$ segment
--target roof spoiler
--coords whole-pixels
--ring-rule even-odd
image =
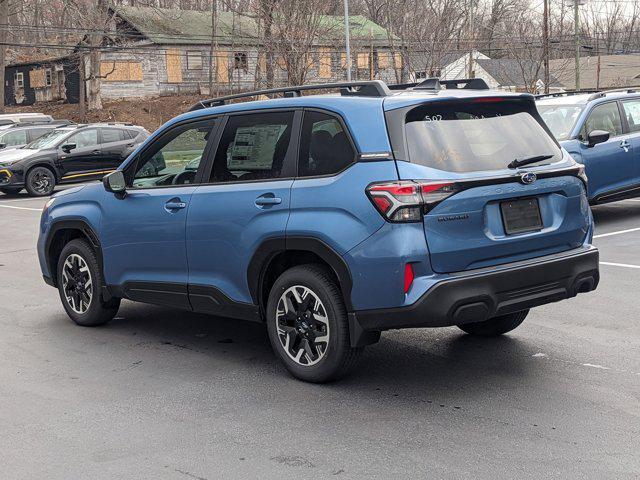
[[[370,81],[361,81],[318,84],[277,88],[260,90],[236,94],[219,97],[201,101],[192,106],[189,111],[193,111],[206,108],[224,105],[230,100],[252,97],[267,96],[278,94],[282,94],[284,98],[300,97],[303,91],[324,90],[338,90],[342,96],[381,97],[391,96],[391,92],[385,83],[379,80],[372,80]]]

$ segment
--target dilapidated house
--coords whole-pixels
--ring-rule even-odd
[[[10,64],[5,69],[5,105],[31,105],[37,102],[62,100],[71,103],[78,103],[80,82],[79,67],[79,57],[71,55],[64,57]]]
[[[214,55],[212,56],[212,29],[210,13],[190,10],[177,10],[143,7],[118,7],[113,13],[115,36],[119,43],[102,50],[101,59],[102,95],[106,98],[140,97],[184,93],[208,93],[211,82],[220,91],[252,89],[263,85],[267,70],[264,40],[254,18],[227,11],[220,11],[217,18]],[[385,29],[360,15],[350,18],[352,45],[352,79],[379,79],[390,82],[398,81],[403,67],[401,54],[390,45],[391,38]],[[346,54],[344,48],[342,17],[323,16],[321,33],[313,43],[313,48],[303,53],[306,82],[327,82],[344,80],[346,76]],[[290,66],[282,56],[276,56],[273,68],[275,85],[285,85],[291,83],[287,70]],[[211,69],[214,79],[210,81]]]

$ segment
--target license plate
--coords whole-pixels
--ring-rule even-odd
[[[529,198],[500,202],[500,206],[506,234],[514,234],[527,232],[541,230],[543,226],[539,206],[538,199],[534,197]]]

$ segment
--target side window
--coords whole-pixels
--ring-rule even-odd
[[[594,130],[603,130],[610,133],[610,137],[614,137],[622,134],[622,125],[617,103],[615,102],[610,102],[598,105],[593,109],[585,123],[581,132],[581,136],[583,140],[586,139],[589,133]]]
[[[216,120],[210,119],[204,121],[175,127],[173,131],[162,140],[143,153],[137,164],[133,182],[133,187],[144,188],[151,188],[169,185],[183,185],[193,183],[208,141]]]
[[[305,177],[334,174],[339,172],[355,161],[355,152],[340,122],[335,117],[321,112],[307,111],[304,115],[298,167],[298,177]]]
[[[121,130],[117,129],[109,128],[102,128],[101,131],[102,138],[101,139],[101,143],[104,144],[122,141],[124,138]]]
[[[221,139],[215,157],[210,182],[214,183],[279,178],[283,176],[283,165],[290,142],[294,112],[270,112],[264,113],[230,116]]]
[[[622,103],[624,113],[627,119],[628,124],[630,132],[636,132],[640,131],[640,99],[633,99],[635,100],[626,101]]]
[[[8,132],[0,139],[0,143],[4,143],[7,146],[22,145],[28,143],[26,130],[17,130],[19,131]]]
[[[70,144],[76,144],[76,149],[87,148],[98,144],[98,133],[97,129],[86,129],[88,130],[83,130],[69,137],[65,143]]]

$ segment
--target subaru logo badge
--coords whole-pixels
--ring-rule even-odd
[[[521,183],[525,184],[526,185],[534,183],[537,179],[537,175],[535,173],[531,172],[526,172],[521,175],[520,179]]]

